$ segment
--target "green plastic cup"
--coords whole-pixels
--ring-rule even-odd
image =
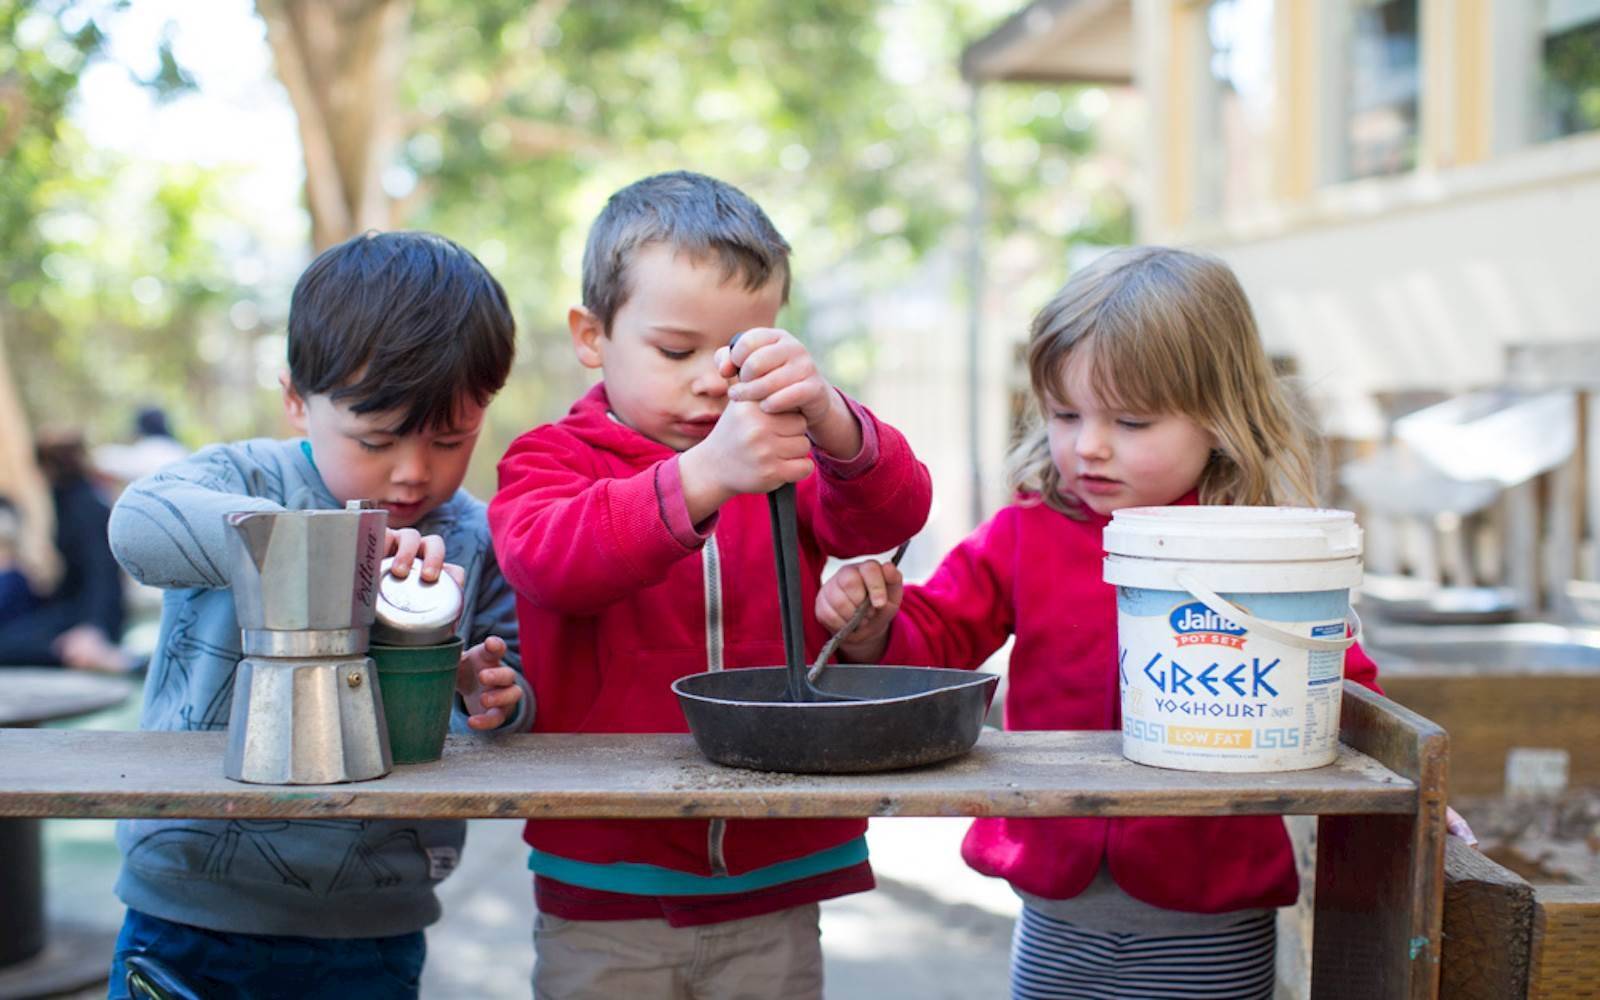
[[[448,730],[455,691],[457,670],[463,644],[459,637],[445,643],[422,646],[369,645],[368,655],[375,661],[386,719],[393,762],[397,764],[422,763],[439,759]]]

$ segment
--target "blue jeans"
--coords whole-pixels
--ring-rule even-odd
[[[241,934],[214,931],[169,921],[129,909],[117,942],[110,975],[109,1000],[128,1000],[125,957],[143,952],[159,959],[208,1000],[255,1000],[259,998],[329,998],[333,1000],[416,1000],[426,951],[425,935],[421,932],[378,938],[343,939]]]

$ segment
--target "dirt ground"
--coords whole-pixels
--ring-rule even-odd
[[[1480,841],[1480,849],[1491,858],[1534,884],[1569,884],[1600,885],[1600,788],[1572,789],[1555,798],[1526,798],[1504,797],[1463,799],[1451,802],[1473,828]]]

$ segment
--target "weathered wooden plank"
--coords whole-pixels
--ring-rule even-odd
[[[1336,764],[1309,771],[1266,774],[1206,774],[1149,767],[1122,758],[1119,733],[986,732],[972,753],[938,766],[875,775],[811,776],[768,774],[707,763],[686,735],[515,735],[492,740],[451,736],[441,762],[401,767],[375,781],[329,786],[255,786],[223,778],[224,734],[0,730],[0,815],[76,817],[631,817],[803,817],[937,815],[1084,816],[1407,812],[1416,808],[1415,784],[1359,754],[1343,750]]]
[[[1346,680],[1341,715],[1341,741],[1347,746],[1367,755],[1418,785],[1416,810],[1406,815],[1359,816],[1322,815],[1319,819],[1311,994],[1314,1000],[1357,997],[1399,997],[1429,1000],[1437,995],[1440,954],[1448,740],[1443,730],[1423,717]]]
[[[84,715],[120,704],[134,691],[132,684],[124,679],[58,668],[13,668],[0,668],[0,727],[19,727]]]
[[[1442,953],[1439,995],[1457,1000],[1503,1000],[1525,997],[1528,989],[1530,951],[1534,920],[1534,889],[1526,881],[1453,836],[1446,842]]]
[[[1600,997],[1600,886],[1537,886],[1535,890],[1535,910],[1528,1000],[1589,1000]]]

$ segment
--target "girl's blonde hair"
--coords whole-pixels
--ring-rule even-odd
[[[1231,270],[1218,259],[1172,248],[1134,247],[1109,252],[1075,274],[1033,319],[1028,351],[1028,366],[1034,401],[1022,439],[1008,458],[1008,484],[1015,494],[1030,495],[1072,517],[1083,516],[1072,499],[1063,494],[1046,436],[1049,394],[1059,395],[1069,361],[1087,363],[1089,384],[1102,404],[1136,414],[1181,413],[1212,434],[1218,443],[1201,475],[1198,490],[1200,504],[1314,504],[1316,492],[1310,433],[1277,379],[1264,352],[1248,300]]]

